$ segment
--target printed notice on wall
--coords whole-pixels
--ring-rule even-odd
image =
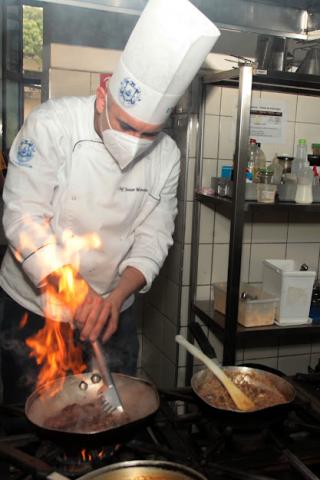
[[[281,102],[274,102],[263,100],[253,99],[251,104],[250,127],[250,138],[255,138],[257,142],[264,143],[281,144],[285,143],[286,131],[285,133],[287,115],[286,108],[286,104]]]

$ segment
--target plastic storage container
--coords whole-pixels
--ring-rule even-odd
[[[288,183],[286,183],[278,185],[278,195],[279,201],[292,201],[292,203],[295,199],[296,192],[297,188],[297,184],[292,182]]]
[[[277,185],[259,183],[261,184],[257,184],[257,201],[260,203],[274,203],[275,201],[275,197],[277,190]]]
[[[263,290],[273,295],[277,295],[281,298],[276,309],[276,323],[280,325],[290,325],[305,324],[310,322],[309,315],[313,285],[316,277],[316,272],[312,271],[300,271],[298,266],[294,260],[286,260],[268,259],[263,261]]]
[[[225,196],[232,199],[233,189],[233,181],[229,181],[221,178],[222,177],[211,177],[211,186],[214,190],[219,196]],[[257,201],[257,184],[250,183],[246,183],[245,188],[245,200],[251,201],[252,200]],[[222,191],[223,186],[224,190]]]
[[[267,293],[258,288],[246,283],[241,283],[240,288],[240,293],[245,292],[250,297],[243,300],[240,298],[239,302],[238,317],[238,323],[246,327],[270,325],[274,323],[276,307],[279,299],[275,296]],[[214,309],[224,314],[226,310],[226,305],[227,283],[213,283],[214,295]]]
[[[287,184],[282,184],[278,185],[278,191],[279,201],[294,201],[295,199],[296,192],[297,186],[296,184],[289,183]],[[320,201],[320,185],[314,185],[312,186],[313,198],[313,202],[315,203],[319,203]]]

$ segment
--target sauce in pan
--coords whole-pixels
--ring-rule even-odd
[[[262,375],[255,374],[254,376],[246,373],[232,372],[225,370],[226,375],[231,378],[234,382],[254,403],[257,409],[267,408],[275,405],[287,403],[286,397],[272,384],[268,378]],[[216,408],[228,410],[236,410],[237,408],[227,391],[214,374],[208,371],[202,382],[198,385],[197,392],[206,402]]]
[[[44,422],[44,427],[50,429],[68,432],[73,432],[76,430],[85,432],[86,431],[103,431],[123,425],[131,421],[125,412],[114,412],[110,414],[106,414],[102,407],[102,403],[98,401],[93,401],[88,403],[80,405],[75,403],[65,406],[59,413],[49,417]]]

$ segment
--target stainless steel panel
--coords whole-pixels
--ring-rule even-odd
[[[252,67],[245,65],[240,68],[236,134],[235,155],[233,178],[234,184],[232,202],[232,209],[230,231],[230,240],[228,266],[228,285],[226,301],[225,330],[225,335],[223,357],[223,365],[231,365],[235,363],[236,339],[238,312],[238,305],[241,263],[244,217],[245,189],[245,177],[248,155],[248,145],[250,117],[250,111],[252,87],[253,71]]]
[[[224,80],[237,79],[239,76],[240,72],[239,68],[238,68],[227,71],[223,71],[218,73],[212,72],[205,74],[203,80],[205,84],[210,84],[217,83]]]
[[[201,11],[219,25],[231,28],[234,27],[248,31],[259,32],[264,32],[268,31],[271,34],[298,38],[305,35],[305,28],[307,27],[305,13],[304,9],[284,6],[278,2],[274,4],[259,3],[254,0],[194,0],[193,3],[198,6]]]
[[[306,31],[308,24],[309,17],[307,11],[315,12],[320,11],[319,2],[314,0],[264,0],[262,4],[260,0],[191,0],[195,5],[221,28],[228,28],[261,33],[266,33],[295,38],[306,38]],[[148,0],[37,0],[41,3],[43,2],[59,3],[65,5],[71,5],[81,7],[136,15],[140,15]]]
[[[192,114],[197,114],[199,111],[199,99],[201,84],[200,77],[201,76],[197,75],[192,82],[177,104],[175,110],[177,114],[187,113]]]
[[[316,12],[313,13],[313,14],[309,16],[308,25],[308,30],[312,32],[313,31],[320,30],[320,11]]]
[[[148,0],[35,0],[36,2],[41,3],[52,3],[72,6],[93,9],[122,13],[136,15],[140,15]]]

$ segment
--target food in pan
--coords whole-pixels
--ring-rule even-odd
[[[96,401],[83,404],[79,404],[75,403],[65,406],[61,411],[54,415],[49,417],[45,420],[44,425],[47,428],[67,432],[93,432],[104,431],[128,423],[130,420],[126,412],[115,412],[108,414],[103,410],[102,403]]]
[[[287,403],[287,399],[276,387],[266,375],[254,373],[242,373],[225,370],[226,375],[231,378],[240,390],[248,396],[254,403],[257,410],[270,407],[275,405]],[[206,402],[214,407],[227,410],[238,410],[235,404],[225,388],[215,376],[214,374],[208,371],[205,377],[198,387],[198,393]]]

